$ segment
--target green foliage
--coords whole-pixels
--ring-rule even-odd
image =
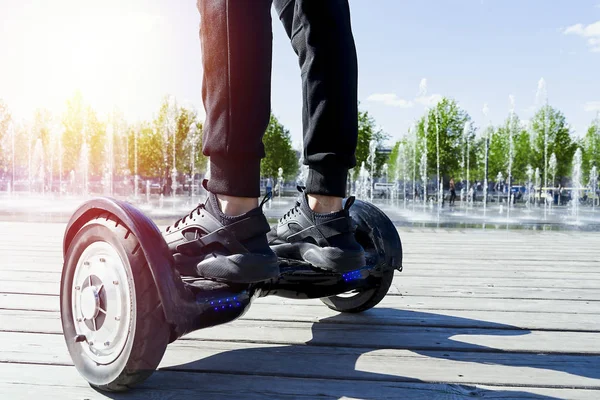
[[[583,161],[582,168],[583,166],[584,177],[588,178],[591,167],[595,166],[600,170],[600,112],[588,129],[585,136],[582,141],[582,145],[583,153],[582,157]]]
[[[489,155],[489,178],[494,180],[500,171],[506,179],[508,178],[509,170],[509,157],[511,153],[511,136],[512,138],[512,163],[510,172],[512,177],[512,182],[523,182],[526,178],[526,166],[531,163],[531,145],[530,136],[528,132],[522,128],[519,118],[515,115],[509,116],[503,124],[493,131],[490,142]]]
[[[515,157],[513,163],[512,173],[513,177],[513,182],[518,183],[524,183],[527,179],[526,171],[528,165],[532,165],[531,154],[532,156],[532,146],[530,134],[527,130],[521,128],[515,136],[514,141]]]
[[[164,176],[165,172],[164,153],[163,151],[164,145],[162,133],[154,128],[151,124],[146,122],[135,128],[129,130],[129,169],[135,174],[135,147],[137,139],[138,170],[138,174],[143,177],[153,177]]]
[[[547,145],[547,153],[548,161],[552,153],[556,154],[557,164],[556,179],[559,181],[571,175],[572,158],[577,147],[570,137],[570,130],[567,124],[565,116],[558,110],[547,104],[539,110],[534,116],[532,120],[532,129],[534,136],[532,148],[532,165],[535,169],[538,166],[543,180],[545,164],[544,160],[545,154],[545,149],[544,144],[546,131],[548,136]],[[548,175],[548,185],[552,184]]]
[[[408,137],[404,137],[395,143],[389,156],[387,161],[388,167],[389,181],[397,180],[402,181],[406,175],[407,180],[413,180],[413,166],[414,162],[413,158],[414,154],[414,144]]]
[[[352,172],[353,179],[357,179],[361,165],[364,161],[366,170],[371,170],[371,164],[369,161],[369,149],[370,143],[374,140],[377,144],[378,149],[389,136],[376,127],[374,119],[369,115],[368,111],[363,111],[359,110],[358,115],[358,131],[357,146],[355,154],[356,158],[356,166]],[[383,164],[387,161],[388,157],[380,152],[375,152],[374,169],[374,173],[376,177],[381,176],[381,171]]]
[[[64,131],[62,137],[63,156],[62,165],[65,172],[77,169],[83,141],[84,133],[87,137],[87,130],[85,127],[86,111],[82,96],[80,92],[76,92],[74,96],[67,101],[65,114],[63,116],[63,121]]]
[[[461,167],[462,157],[467,139],[473,145],[475,138],[475,131],[471,126],[465,139],[464,134],[465,123],[470,122],[471,118],[467,112],[459,107],[455,100],[444,98],[433,108],[428,110],[427,114],[420,119],[417,125],[418,149],[417,159],[420,159],[422,152],[427,150],[427,166],[428,176],[435,178],[437,171],[437,138],[439,129],[439,145],[440,173],[447,181],[451,178],[466,175]],[[476,146],[470,145],[469,154],[470,160],[475,160],[475,151]]]
[[[298,158],[292,147],[291,137],[289,132],[277,119],[273,114],[271,114],[268,126],[263,137],[263,142],[266,155],[261,161],[261,175],[265,177],[270,177],[275,181],[278,176],[278,169],[283,168],[283,176],[285,180],[293,179],[297,176],[298,170]]]
[[[12,117],[8,107],[2,99],[0,99],[0,175],[3,173],[7,173],[12,167],[10,159],[10,153],[12,145],[11,140],[9,133],[9,126],[11,122]]]

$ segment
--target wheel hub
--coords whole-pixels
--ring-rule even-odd
[[[80,303],[81,301],[81,313],[84,319],[85,320],[95,319],[100,311],[100,302],[98,290],[97,286],[89,286],[81,291]]]
[[[73,278],[72,303],[72,312],[76,334],[76,340],[82,347],[83,353],[99,364],[108,364],[116,360],[123,350],[127,342],[130,333],[131,319],[131,311],[134,307],[133,287],[130,287],[128,276],[130,270],[114,247],[106,242],[94,242],[83,251],[78,261]]]

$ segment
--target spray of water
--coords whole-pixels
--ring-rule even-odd
[[[527,204],[526,202],[527,208],[531,207],[532,196],[531,194],[532,180],[534,173],[534,171],[531,165],[527,165],[526,170],[527,180],[528,178],[527,185]]]
[[[579,200],[581,196],[580,192],[582,185],[582,153],[581,148],[578,148],[575,153],[573,160],[572,181],[572,210],[577,222],[579,219]]]
[[[589,183],[592,193],[593,197],[592,198],[592,210],[596,209],[595,208],[597,199],[596,198],[597,194],[598,182],[598,173],[597,168],[595,165],[591,168],[590,173]]]
[[[484,180],[483,197],[484,217],[485,215],[487,206],[488,190],[488,167],[489,147],[489,143],[490,139],[489,134],[490,123],[488,118],[489,112],[489,106],[485,103],[482,111],[484,116],[486,127],[484,130],[484,137],[486,142],[485,147],[485,165]]]

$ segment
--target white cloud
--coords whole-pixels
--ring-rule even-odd
[[[589,101],[584,104],[584,109],[586,112],[590,112],[595,111],[600,112],[600,101]]]
[[[429,96],[420,96],[415,99],[415,103],[416,102],[423,105],[427,107],[431,107],[436,105],[436,104],[442,100],[442,95],[440,94],[433,94]]]
[[[390,93],[376,93],[371,95],[366,100],[374,102],[379,102],[389,106],[404,108],[411,108],[414,102],[400,98],[396,94]]]
[[[418,95],[412,100],[408,100],[400,98],[395,93],[376,93],[371,95],[366,99],[369,101],[382,103],[389,106],[404,108],[412,108],[415,103],[428,107],[432,107],[442,100],[443,96],[440,94],[434,93],[436,94],[427,95],[427,79],[425,78],[420,80]]]
[[[593,23],[586,25],[579,23],[568,27],[563,30],[563,32],[566,36],[570,34],[579,36],[587,40],[591,52],[600,52],[600,20]]]

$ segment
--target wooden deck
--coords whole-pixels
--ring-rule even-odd
[[[0,399],[90,399],[113,398],[142,399],[330,399],[347,398],[370,399],[450,399],[480,397],[492,399],[534,398],[539,399],[600,399],[600,237],[599,233],[405,229],[400,230],[404,248],[404,272],[398,273],[391,292],[378,307],[361,315],[339,315],[316,301],[295,301],[271,297],[257,300],[243,320],[196,332],[170,345],[159,370],[140,388],[126,394],[106,396],[91,389],[72,366],[62,335],[58,309],[63,224],[21,224],[0,222]]]

